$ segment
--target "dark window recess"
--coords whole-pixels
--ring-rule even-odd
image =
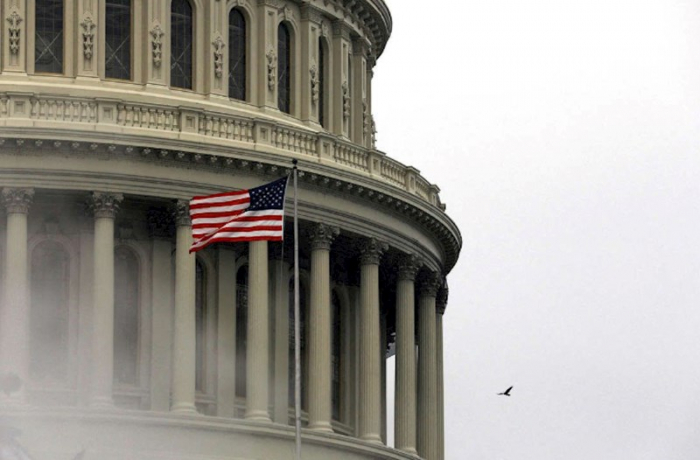
[[[291,94],[291,36],[288,27],[282,22],[278,27],[278,63],[277,67],[278,75],[278,107],[280,111],[287,113],[291,112],[291,102],[290,98]]]
[[[229,15],[229,73],[228,77],[229,85],[229,97],[235,99],[242,100],[246,100],[246,47],[247,43],[246,38],[246,23],[243,15],[238,9],[232,9]]]
[[[45,73],[62,74],[63,70],[64,34],[63,36],[64,24],[64,11],[63,0],[36,0],[35,72],[40,73]]]
[[[172,0],[171,9],[171,68],[170,83],[172,87],[187,89],[193,89],[193,84],[192,72],[193,68],[193,13],[191,3],[187,0]]]
[[[319,90],[318,99],[318,111],[319,123],[326,129],[325,112],[325,99],[326,101],[325,92],[326,70],[326,62],[324,46],[322,39],[319,39],[319,45],[318,54],[319,58],[318,73],[318,86]]]
[[[131,78],[131,0],[106,0],[105,29],[105,74],[106,78],[130,80]]]

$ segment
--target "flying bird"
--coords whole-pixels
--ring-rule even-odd
[[[512,396],[510,394],[511,389],[512,391],[513,386],[510,386],[508,389],[501,393],[498,393],[498,395]]]

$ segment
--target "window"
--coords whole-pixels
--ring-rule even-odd
[[[131,0],[106,0],[105,29],[105,75],[107,78],[131,80]]]
[[[69,255],[60,243],[53,241],[46,241],[41,243],[32,251],[31,264],[30,347],[30,374],[33,380],[40,382],[66,382],[68,378],[69,296]]]
[[[280,111],[287,113],[291,113],[291,105],[290,101],[291,91],[291,36],[287,25],[281,22],[278,28],[278,89],[278,107]]]
[[[246,397],[246,381],[247,377],[246,366],[247,334],[248,293],[248,266],[243,266],[238,270],[236,280],[237,285],[236,294],[237,298],[236,307],[236,396],[241,397]]]
[[[63,74],[63,58],[64,38],[63,34],[64,26],[64,11],[63,0],[36,0],[35,72],[40,73],[44,73]]]
[[[193,13],[191,3],[187,0],[172,0],[171,9],[171,71],[170,80],[171,86],[186,89],[193,89],[192,75],[193,55]]]
[[[303,410],[307,410],[307,396],[304,390],[308,387],[305,383],[308,373],[308,362],[306,352],[306,337],[307,293],[304,284],[300,282],[299,289],[300,321],[300,340],[301,370],[301,406]],[[294,297],[294,280],[291,279],[289,285],[289,343],[288,376],[288,399],[290,407],[295,405],[295,344]]]
[[[247,44],[246,37],[246,22],[244,17],[240,10],[236,9],[232,9],[229,15],[229,97],[235,99],[242,100],[246,100],[246,48]]]
[[[318,101],[318,119],[322,127],[326,128],[325,112],[326,113],[325,107],[326,101],[326,75],[327,71],[326,66],[326,56],[325,45],[323,38],[319,38],[319,43],[318,56],[319,60],[318,71],[318,86],[319,90]]]
[[[332,416],[334,420],[341,420],[341,352],[342,340],[341,317],[341,307],[340,300],[335,290],[332,293],[331,318],[332,329],[331,356],[331,372],[332,370],[331,380]]]
[[[114,382],[118,384],[134,386],[138,385],[139,379],[139,306],[140,285],[139,281],[140,271],[139,262],[133,251],[125,247],[121,246],[115,249],[115,288],[114,317]]]
[[[195,290],[195,326],[196,330],[195,343],[195,387],[196,391],[205,392],[206,352],[206,274],[204,266],[199,259],[196,263]]]

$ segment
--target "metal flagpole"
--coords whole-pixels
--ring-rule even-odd
[[[297,211],[298,207],[297,196],[297,181],[298,173],[296,158],[293,162],[294,206],[293,229],[294,227],[294,331],[295,383],[295,414],[296,460],[301,460],[301,380],[300,319],[299,271],[298,230],[298,218]]]

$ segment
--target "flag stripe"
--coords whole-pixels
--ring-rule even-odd
[[[243,191],[227,192],[222,193],[203,196],[197,196],[193,197],[190,201],[191,205],[196,205],[203,202],[212,203],[218,203],[240,198],[245,196],[249,196],[249,190],[241,190]]]

